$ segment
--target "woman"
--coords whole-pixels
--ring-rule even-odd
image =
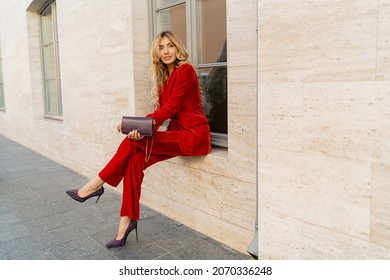
[[[211,150],[209,124],[202,107],[199,84],[196,73],[193,67],[188,61],[188,52],[178,37],[169,31],[164,31],[157,35],[151,46],[150,54],[152,63],[151,67],[154,86],[152,92],[152,96],[155,107],[154,112],[146,116],[154,119],[156,129],[150,156],[148,151],[148,160],[146,160],[147,138],[142,136],[136,131],[130,132],[120,145],[115,155],[96,177],[92,179],[80,189],[67,191],[68,195],[77,201],[82,202],[92,197],[98,196],[96,203],[104,192],[103,183],[116,187],[123,178],[123,194],[119,225],[116,238],[107,243],[107,248],[119,247],[125,245],[128,235],[133,229],[137,230],[137,222],[140,217],[140,207],[139,203],[143,178],[145,169],[157,162],[177,156],[198,156],[208,154]],[[156,131],[166,120],[170,120],[166,131]],[[117,125],[117,130],[121,131],[121,126]]]

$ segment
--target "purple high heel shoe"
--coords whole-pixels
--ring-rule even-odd
[[[98,196],[98,197],[95,203],[97,203],[100,198],[100,197],[104,192],[104,188],[102,185],[102,187],[89,195],[85,197],[80,197],[78,194],[78,190],[69,190],[65,192],[70,196],[70,197],[79,202],[83,202],[92,197]]]
[[[130,232],[135,229],[136,235],[136,239],[138,243],[137,223],[137,221],[132,219],[122,239],[119,240],[115,239],[112,240],[107,243],[106,246],[108,248],[114,248],[124,246],[126,243],[127,238]]]

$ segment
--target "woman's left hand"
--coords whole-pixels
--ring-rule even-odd
[[[131,140],[136,140],[136,141],[140,140],[145,136],[141,136],[141,134],[136,130],[134,130],[128,133],[128,138],[133,139]]]

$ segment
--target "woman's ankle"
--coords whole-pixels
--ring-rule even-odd
[[[131,222],[131,218],[128,216],[121,216],[120,219],[120,225],[122,225],[129,226],[127,225]]]
[[[117,238],[115,239],[119,240],[122,239],[131,221],[131,218],[128,216],[121,216],[118,228]]]
[[[96,190],[100,188],[105,182],[98,176],[97,176],[93,178],[92,178],[89,183],[91,187],[92,188]]]
[[[101,188],[104,183],[99,177],[94,177],[96,178],[93,178],[78,190],[78,195],[82,197],[83,197],[92,193],[96,191]]]

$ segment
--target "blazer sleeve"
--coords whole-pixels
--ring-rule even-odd
[[[170,118],[177,113],[186,102],[195,84],[194,81],[194,74],[196,78],[196,74],[194,68],[189,64],[185,64],[177,68],[176,78],[172,87],[172,89],[167,89],[171,92],[168,92],[169,96],[167,102],[160,108],[153,113],[146,116],[151,117],[155,119],[157,125],[161,124],[166,120]]]

